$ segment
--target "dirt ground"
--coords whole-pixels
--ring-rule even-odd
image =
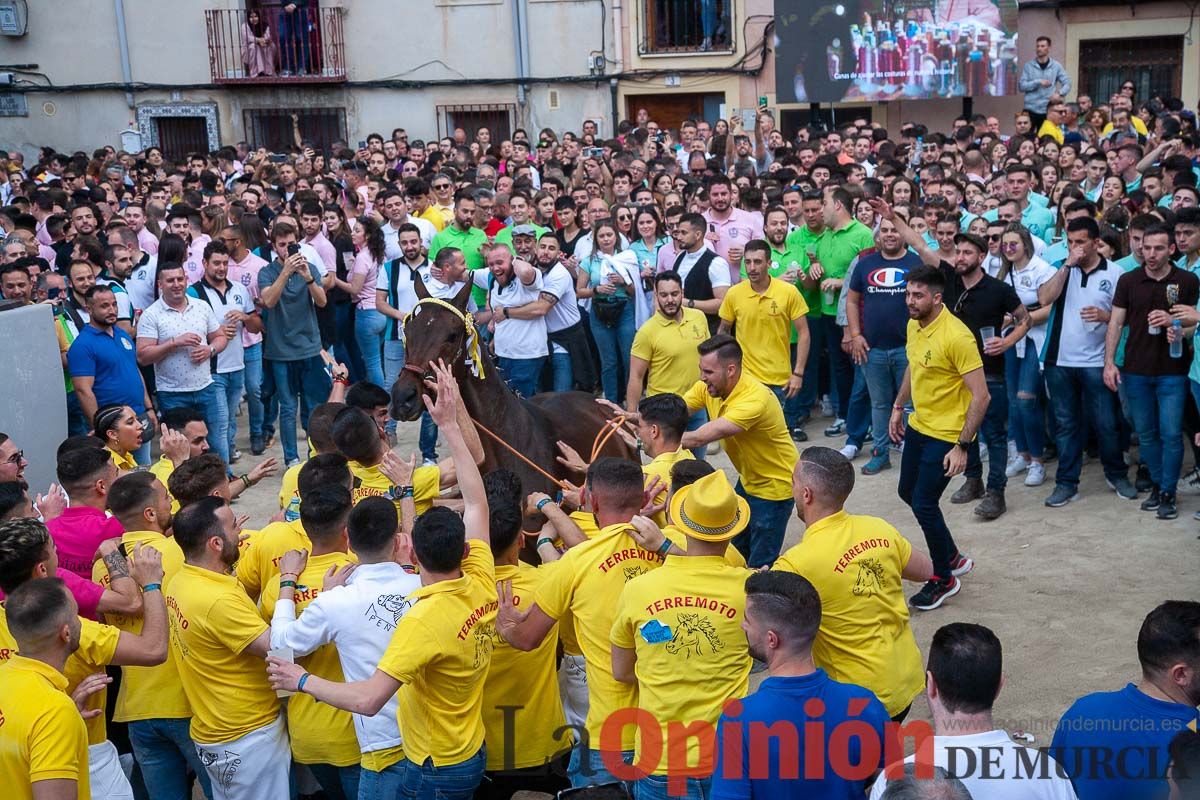
[[[971,512],[973,505],[951,506],[949,496],[963,480],[955,477],[943,498],[943,508],[958,545],[977,565],[963,580],[963,590],[935,612],[914,612],[912,623],[923,655],[937,627],[958,620],[986,625],[996,632],[1005,648],[1005,685],[995,709],[1000,727],[1033,733],[1037,745],[1048,745],[1058,718],[1076,697],[1092,691],[1117,689],[1139,678],[1135,639],[1144,616],[1167,599],[1196,599],[1200,593],[1200,524],[1191,518],[1200,507],[1200,494],[1179,493],[1179,519],[1164,522],[1139,509],[1137,501],[1122,501],[1106,487],[1098,460],[1084,464],[1079,499],[1061,509],[1045,508],[1043,501],[1053,489],[1054,462],[1048,465],[1048,481],[1040,487],[1025,487],[1022,476],[1010,482],[1007,494],[1008,512],[995,522],[981,522]],[[893,468],[875,477],[859,476],[847,507],[850,512],[883,516],[920,550],[926,550],[921,530],[896,493],[900,454],[892,453]],[[250,515],[249,528],[261,527],[278,508],[278,475],[245,492],[236,502],[238,513]],[[404,457],[416,450],[418,423],[400,423],[397,450]],[[250,455],[244,407],[239,420],[239,445],[245,455],[234,469],[240,475],[258,460]],[[840,447],[844,441],[826,439],[819,432],[829,421],[817,418],[807,426],[812,444]],[[784,549],[798,542],[805,526],[795,517],[789,525]],[[929,719],[929,710],[923,696],[915,703],[909,719]],[[735,477],[727,457],[721,453],[709,459]],[[266,454],[283,460],[278,443]],[[867,460],[861,455],[855,462],[856,470]],[[1191,468],[1190,455],[1185,459],[1185,472]],[[907,585],[909,596],[920,587]]]

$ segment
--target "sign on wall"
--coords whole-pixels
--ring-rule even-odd
[[[1016,0],[913,0],[904,3],[887,0],[847,0],[831,3],[820,0],[776,0],[776,89],[778,102],[827,103],[1016,94],[1018,69],[1017,57]]]
[[[28,117],[28,112],[27,99],[25,93],[0,93],[0,117]]]

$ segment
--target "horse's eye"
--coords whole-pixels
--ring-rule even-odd
[[[448,344],[452,344],[456,341],[457,333],[452,332],[446,336],[445,341]]]

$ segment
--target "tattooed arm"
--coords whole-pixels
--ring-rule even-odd
[[[103,614],[116,614],[133,617],[142,616],[142,593],[140,588],[131,577],[126,559],[120,549],[121,541],[118,537],[101,542],[98,551],[108,573],[109,580],[105,583],[105,591],[96,610]]]

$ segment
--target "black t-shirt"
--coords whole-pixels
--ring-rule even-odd
[[[1189,342],[1184,339],[1184,352],[1182,358],[1171,358],[1164,329],[1153,335],[1149,331],[1148,313],[1153,310],[1168,310],[1173,303],[1196,306],[1200,293],[1200,281],[1195,274],[1174,266],[1161,281],[1151,278],[1142,267],[1124,274],[1118,279],[1113,300],[1114,307],[1125,309],[1129,335],[1125,351],[1124,370],[1132,374],[1152,376],[1187,375],[1191,363]]]
[[[561,228],[555,231],[555,235],[559,242],[561,252],[568,257],[573,256],[578,242],[587,232],[585,229],[580,228],[573,237],[568,238],[564,229]]]
[[[355,252],[351,238],[347,233],[330,237],[331,243],[335,250],[336,258],[336,273],[339,280],[350,281],[348,265],[353,263]],[[334,304],[342,304],[350,302],[351,298],[349,294],[338,288],[333,288],[327,292],[329,301]]]
[[[1003,378],[1005,369],[1004,355],[992,356],[984,354],[980,330],[984,327],[993,327],[995,336],[1002,336],[1005,316],[1023,304],[1012,286],[984,273],[979,281],[969,288],[965,287],[961,278],[948,262],[942,261],[939,266],[945,278],[946,286],[943,296],[943,304],[969,328],[974,335],[982,358],[985,375],[991,378]]]

